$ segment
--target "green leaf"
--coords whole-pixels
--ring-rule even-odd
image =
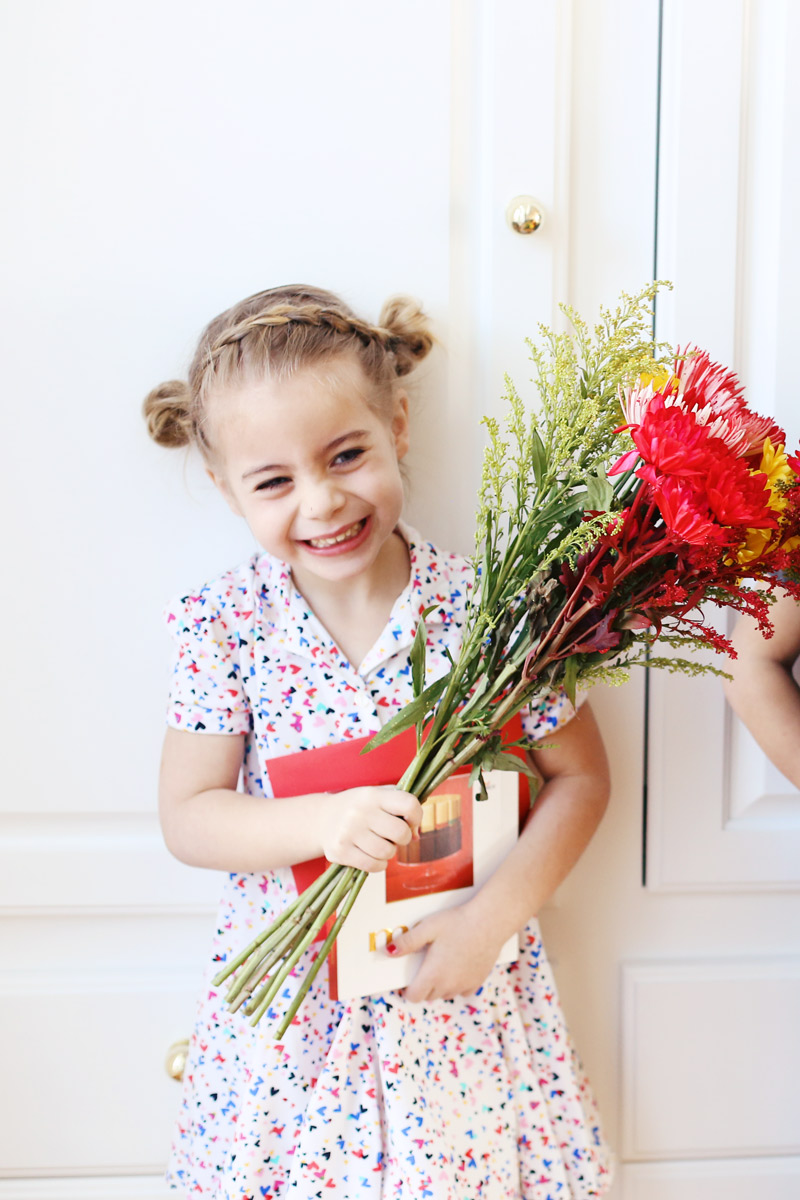
[[[430,685],[417,697],[392,717],[371,740],[361,753],[365,753],[383,744],[399,733],[423,720],[433,708],[436,701],[445,689],[448,682],[448,676],[443,676]]]
[[[478,786],[478,791],[477,800],[482,801],[488,799],[488,790],[487,792],[482,766],[482,761],[476,761],[473,766],[469,778],[469,783],[471,787]]]
[[[415,636],[409,656],[411,668],[413,693],[415,698],[420,696],[423,691],[425,676],[427,631],[425,618],[436,609],[437,605],[431,605],[424,610],[420,616],[416,629]]]
[[[547,458],[543,443],[537,429],[531,425],[530,435],[531,455],[531,462],[534,474],[535,482],[540,488],[546,471],[547,463]]]
[[[588,494],[584,488],[576,492],[558,497],[537,514],[537,520],[534,527],[550,530],[559,525],[566,523],[572,514],[581,513],[588,507]]]
[[[566,660],[563,680],[562,685],[570,701],[574,707],[576,703],[576,687],[579,663],[577,656],[572,656]]]
[[[603,471],[599,470],[588,475],[586,481],[587,487],[586,492],[587,498],[586,509],[603,512],[609,510],[613,502],[614,492],[613,487]]]
[[[470,776],[470,783],[474,785],[476,782],[478,786],[478,794],[476,798],[480,803],[488,799],[488,794],[482,769],[477,764]]]
[[[538,781],[538,777],[528,764],[522,759],[514,755],[504,752],[497,755],[492,766],[494,770],[511,771],[526,775],[532,780]]]

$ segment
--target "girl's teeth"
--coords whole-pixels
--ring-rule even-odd
[[[360,521],[355,523],[342,533],[334,537],[309,539],[309,544],[315,548],[326,548],[340,543],[355,535],[359,530],[362,522]]]

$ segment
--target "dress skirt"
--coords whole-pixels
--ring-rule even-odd
[[[496,967],[476,995],[413,1005],[396,991],[345,1004],[329,1000],[327,972],[323,969],[281,1042],[275,1042],[269,1012],[254,1029],[241,1011],[230,1015],[224,1005],[224,988],[216,989],[207,981],[264,925],[264,910],[278,913],[295,894],[290,870],[260,875],[231,875],[227,881],[186,1068],[167,1181],[180,1193],[217,1200],[345,1200],[366,1197],[387,1200],[576,1200],[603,1195],[611,1185],[611,1155],[601,1133],[595,1103],[568,1034],[536,920],[522,934],[520,959],[511,966]],[[298,965],[280,1000],[281,1012],[313,961],[314,947]]]

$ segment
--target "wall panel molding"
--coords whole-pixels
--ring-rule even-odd
[[[5,1092],[15,1100],[4,1109],[0,1177],[119,1175],[156,1175],[166,1162],[172,1125],[179,1102],[179,1087],[167,1074],[164,1063],[169,1046],[192,1032],[200,970],[132,966],[109,969],[77,965],[73,969],[0,971],[0,1029],[4,1030],[2,1055]]]
[[[220,892],[220,873],[187,867],[173,858],[164,846],[155,814],[78,812],[59,814],[0,814],[0,911],[17,915],[134,914],[214,913]]]
[[[169,1200],[177,1195],[160,1176],[79,1177],[71,1178],[0,1180],[0,1200]]]
[[[800,956],[627,963],[622,972],[622,1156],[630,1161],[702,1158],[731,1158],[800,1154],[800,1133],[795,1116],[800,1110],[800,1048],[796,1016],[800,1008]]]
[[[800,1192],[800,1158],[761,1158],[687,1161],[670,1163],[624,1164],[619,1171],[619,1200],[722,1200],[752,1200],[763,1197],[772,1200],[796,1200]]]

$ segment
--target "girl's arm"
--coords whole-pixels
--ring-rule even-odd
[[[472,993],[483,984],[503,943],[535,915],[576,863],[597,828],[607,805],[609,790],[608,766],[599,730],[587,702],[567,725],[545,738],[546,746],[531,753],[544,782],[522,833],[512,852],[474,897],[461,906],[432,915],[395,940],[397,954],[428,948],[419,971],[404,993],[412,1002]]]
[[[318,793],[283,799],[253,797],[236,790],[243,756],[244,736],[187,732],[169,728],[164,741],[159,788],[159,814],[165,842],[172,855],[191,865],[236,872],[259,872],[319,857],[370,871],[383,870],[399,845],[409,842],[421,819],[421,808],[416,798],[395,788],[357,788],[335,794]]]
[[[769,613],[776,629],[773,638],[762,637],[755,622],[749,618],[740,618],[732,639],[739,657],[727,667],[734,678],[725,682],[725,692],[729,703],[751,732],[766,755],[796,787],[800,787],[800,689],[792,676],[792,668],[800,652],[800,604],[783,592]]]

